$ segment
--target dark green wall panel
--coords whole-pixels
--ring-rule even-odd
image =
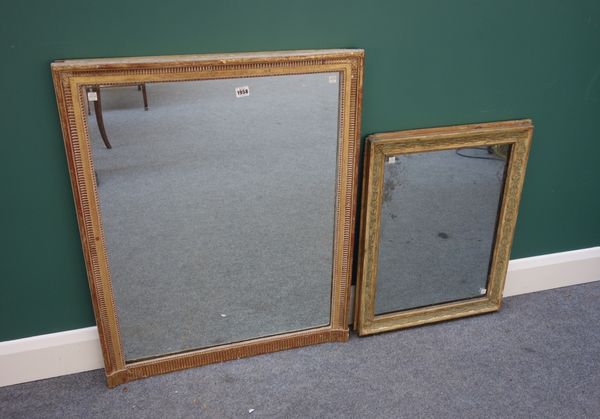
[[[76,1],[3,2],[0,8],[1,87],[0,114],[2,147],[0,153],[1,189],[0,341],[94,325],[49,68],[52,59],[69,58],[322,48],[357,47],[366,49],[366,76],[364,90],[363,133],[528,117],[533,118],[536,129],[512,257],[516,258],[600,245],[600,40],[600,3],[596,1],[421,1],[221,1],[105,1],[93,3]]]

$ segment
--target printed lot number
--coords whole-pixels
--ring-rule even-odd
[[[243,86],[235,89],[235,93],[237,98],[248,96],[249,96],[249,87],[247,86]]]

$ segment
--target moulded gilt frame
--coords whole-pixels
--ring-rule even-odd
[[[500,307],[526,168],[533,128],[530,120],[509,121],[383,133],[368,136],[364,162],[363,196],[360,233],[354,327],[361,336],[478,314],[497,311]],[[375,298],[377,278],[385,158],[396,155],[431,151],[456,149],[462,147],[490,146],[497,144],[511,145],[497,223],[490,267],[486,294],[480,297],[384,314],[375,316]]]
[[[357,163],[359,147],[364,51],[357,49],[284,51],[277,52],[197,55],[54,61],[51,66],[87,272],[103,355],[108,386],[112,387],[128,381],[162,373],[265,353],[325,342],[348,340],[348,309],[355,223]],[[120,336],[119,325],[112,287],[87,125],[83,87],[91,85],[118,85],[125,84],[303,74],[338,71],[340,87],[339,128],[337,162],[331,305],[330,325],[326,326],[265,337],[132,362],[125,362]]]

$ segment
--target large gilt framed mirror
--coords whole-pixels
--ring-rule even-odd
[[[361,336],[493,311],[500,308],[533,128],[530,120],[512,121],[375,134],[367,138],[364,166],[364,180],[354,325]]]
[[[323,342],[343,341],[348,338],[347,310],[352,259],[363,64],[363,50],[321,50],[277,52],[57,61],[51,64],[91,294],[103,352],[108,385],[113,386],[135,379],[180,369]]]

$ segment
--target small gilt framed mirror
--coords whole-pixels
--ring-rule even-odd
[[[367,138],[364,166],[364,180],[354,325],[360,335],[366,335],[499,310],[501,302],[533,128],[530,120],[512,121],[375,134]]]
[[[113,386],[135,379],[176,370],[324,342],[343,341],[348,338],[347,311],[352,260],[363,65],[363,50],[327,50],[54,61],[52,71],[92,299],[102,348],[108,385]]]

